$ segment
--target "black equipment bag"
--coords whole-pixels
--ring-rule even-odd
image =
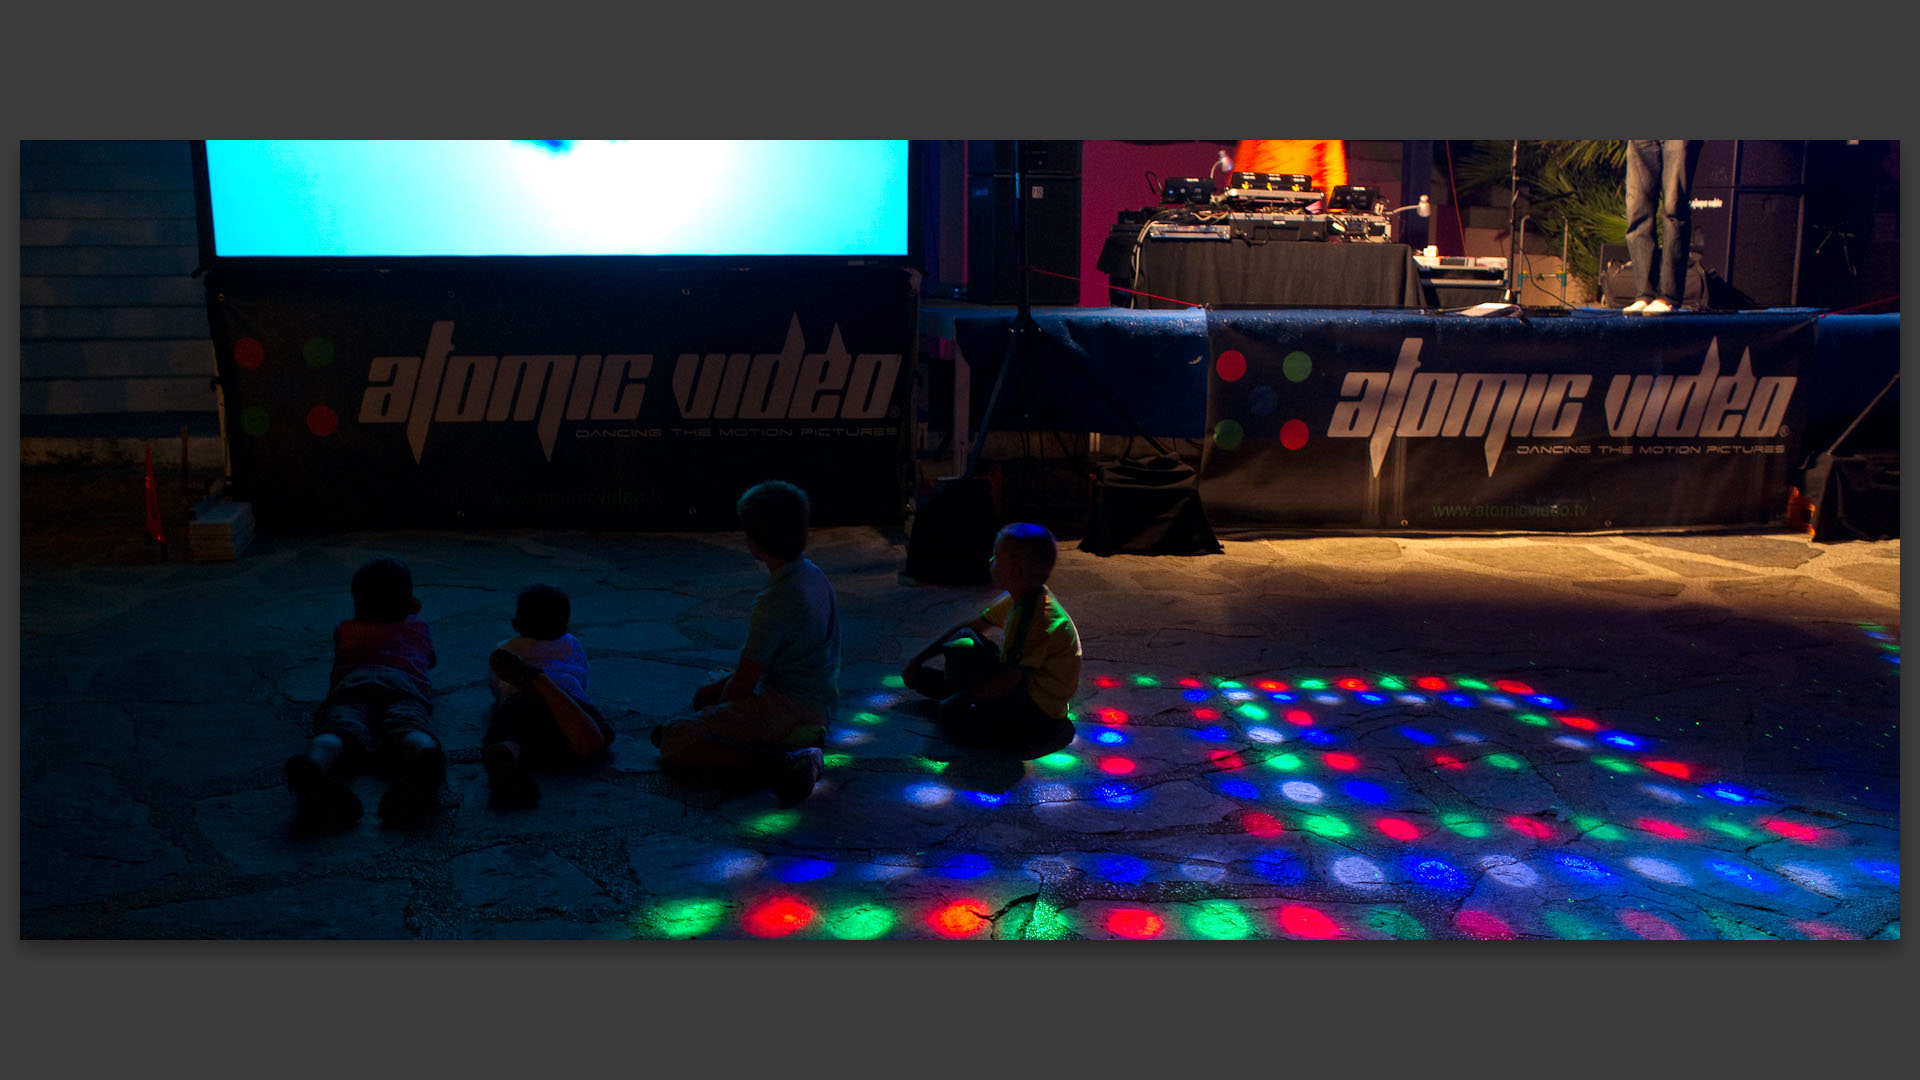
[[[1100,466],[1087,528],[1079,549],[1101,556],[1116,554],[1167,555],[1213,554],[1223,551],[1206,519],[1200,501],[1195,470],[1172,455],[1159,455],[1135,460],[1123,459]]]
[[[1845,457],[1822,452],[1804,472],[1805,492],[1813,504],[1813,540],[1819,542],[1892,539],[1899,536],[1899,456],[1897,452],[1869,452]]]
[[[989,483],[985,477],[965,475],[938,479],[933,490],[918,500],[907,545],[905,575],[917,582],[956,585],[982,584],[990,581],[989,565],[996,535],[1002,526]]]
[[[1612,308],[1623,308],[1638,299],[1635,271],[1630,261],[1615,262],[1602,259],[1601,274],[1602,300],[1605,306]],[[1714,307],[1708,285],[1707,274],[1698,251],[1689,252],[1682,302],[1688,307],[1697,310]]]

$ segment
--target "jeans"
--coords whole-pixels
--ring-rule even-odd
[[[1635,275],[1638,299],[1651,299],[1658,295],[1677,307],[1684,301],[1690,240],[1690,186],[1702,145],[1698,140],[1629,140],[1626,163],[1626,244]],[[1655,206],[1656,194],[1661,208],[1661,236],[1657,246],[1655,235]],[[1656,246],[1659,260],[1656,268]]]

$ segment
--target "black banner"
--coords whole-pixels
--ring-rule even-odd
[[[1804,313],[1685,314],[1645,318],[1568,315],[1522,319],[1324,312],[1209,315],[1208,420],[1200,489],[1209,517],[1217,525],[1383,529],[1573,531],[1643,527],[1763,524],[1783,519],[1804,409],[1801,375],[1815,343],[1815,320]]]
[[[249,500],[264,524],[303,528],[482,525],[658,529],[734,528],[733,501],[752,482],[783,478],[810,492],[816,525],[899,522],[905,499],[916,298],[906,273],[896,268],[851,266],[812,276],[746,270],[677,274],[288,272],[208,282],[236,499]]]

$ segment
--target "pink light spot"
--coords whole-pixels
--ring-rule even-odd
[[[1448,684],[1444,680],[1436,677],[1429,676],[1416,679],[1416,685],[1421,688],[1432,691],[1444,690]]]
[[[1691,771],[1687,765],[1676,762],[1660,760],[1650,760],[1643,763],[1651,770],[1680,779],[1686,779],[1690,777]]]
[[[1213,750],[1208,753],[1209,762],[1222,770],[1232,770],[1244,767],[1244,762],[1240,755],[1236,752],[1224,750]]]
[[[1217,710],[1210,708],[1198,708],[1193,711],[1193,715],[1197,719],[1205,721],[1211,721],[1219,719],[1219,714]]]
[[[1622,910],[1617,915],[1619,922],[1641,938],[1651,940],[1685,940],[1685,935],[1670,922],[1652,913],[1638,910]]]
[[[1280,440],[1283,447],[1289,450],[1298,450],[1303,448],[1309,440],[1309,427],[1304,421],[1297,419],[1290,419],[1283,424],[1280,431]]]
[[[1272,692],[1283,691],[1287,689],[1287,684],[1272,680],[1263,680],[1256,683],[1256,687],[1261,690],[1267,692]]]
[[[1298,937],[1319,940],[1331,939],[1339,935],[1340,929],[1328,916],[1314,908],[1303,905],[1290,905],[1280,909],[1279,920],[1282,928],[1288,933]]]
[[[1382,832],[1393,839],[1404,842],[1409,842],[1418,838],[1420,834],[1419,828],[1404,819],[1386,817],[1375,820],[1376,827]]]
[[[770,899],[750,909],[745,913],[743,921],[747,931],[757,937],[785,937],[805,927],[814,918],[814,910],[808,905],[794,898],[782,896]]]
[[[1339,688],[1350,691],[1363,691],[1368,688],[1366,683],[1356,678],[1346,678],[1338,681],[1336,684]]]
[[[1286,712],[1283,717],[1289,722],[1297,726],[1313,726],[1313,716],[1304,710],[1294,709]]]
[[[1598,730],[1600,726],[1596,721],[1587,718],[1574,716],[1563,716],[1558,718],[1560,722],[1574,728],[1589,732]]]
[[[1635,827],[1667,839],[1681,840],[1688,839],[1691,834],[1684,828],[1678,825],[1656,819],[1642,818],[1635,823]]]
[[[1100,688],[1105,689],[1112,688],[1118,685],[1118,681],[1109,676],[1099,676],[1093,680],[1095,685]]]
[[[1097,716],[1101,722],[1110,725],[1126,724],[1128,718],[1126,713],[1116,708],[1105,707],[1098,710]]]
[[[1494,940],[1512,940],[1518,935],[1502,920],[1488,912],[1473,910],[1462,910],[1455,915],[1454,923],[1463,932],[1475,938]]]
[[[1122,757],[1106,757],[1099,760],[1099,768],[1104,772],[1111,775],[1126,775],[1134,772],[1137,767],[1132,760]]]
[[[1242,821],[1243,830],[1254,837],[1271,838],[1281,835],[1284,830],[1279,820],[1271,814],[1259,811],[1250,811],[1243,816]]]
[[[1351,771],[1357,769],[1360,763],[1358,759],[1353,755],[1341,752],[1331,752],[1323,755],[1323,759],[1329,768],[1341,771]]]
[[[1161,917],[1149,911],[1129,908],[1116,910],[1110,914],[1107,925],[1110,931],[1122,937],[1133,939],[1146,939],[1157,937],[1165,926]]]
[[[987,905],[979,900],[968,899],[955,902],[937,910],[929,918],[929,923],[936,932],[947,938],[961,938],[977,932],[990,924],[984,914],[988,909]]]
[[[1466,769],[1466,765],[1457,758],[1447,754],[1437,754],[1434,758],[1436,764],[1443,768],[1456,771],[1462,771]]]
[[[1198,689],[1202,688],[1202,683],[1197,679],[1190,677],[1179,679],[1178,684],[1184,688],[1193,689]]]
[[[1549,825],[1536,819],[1515,814],[1507,819],[1507,824],[1516,831],[1537,839],[1545,839],[1553,836],[1553,830]]]
[[[1820,830],[1807,825],[1776,819],[1765,821],[1763,827],[1776,834],[1803,843],[1811,843],[1820,836]]]
[[[1216,366],[1218,373],[1223,380],[1230,382],[1238,381],[1246,374],[1247,364],[1245,356],[1237,350],[1230,349],[1221,353],[1217,359]]]
[[[1526,683],[1510,680],[1496,680],[1495,686],[1503,692],[1511,694],[1530,695],[1534,693],[1533,689]]]
[[[1796,921],[1791,924],[1807,938],[1819,940],[1861,940],[1858,934],[1843,928],[1824,923],[1808,921]]]

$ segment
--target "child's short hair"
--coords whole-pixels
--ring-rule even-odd
[[[803,489],[783,481],[767,481],[749,488],[737,501],[736,511],[745,534],[767,554],[778,559],[789,560],[799,557],[806,548],[810,515],[810,502]]]
[[[369,560],[356,571],[351,580],[350,590],[354,601],[354,619],[366,622],[402,622],[411,614],[413,587],[410,570],[402,560],[390,555],[382,555]]]
[[[539,640],[556,640],[567,633],[570,619],[570,599],[561,589],[542,583],[534,583],[518,593],[515,621],[516,628],[524,636]]]
[[[1024,568],[1032,577],[1032,584],[1039,585],[1047,581],[1057,560],[1058,546],[1054,535],[1043,526],[1029,523],[1013,523],[1002,528],[996,537],[995,548],[1004,540],[1017,555]]]

